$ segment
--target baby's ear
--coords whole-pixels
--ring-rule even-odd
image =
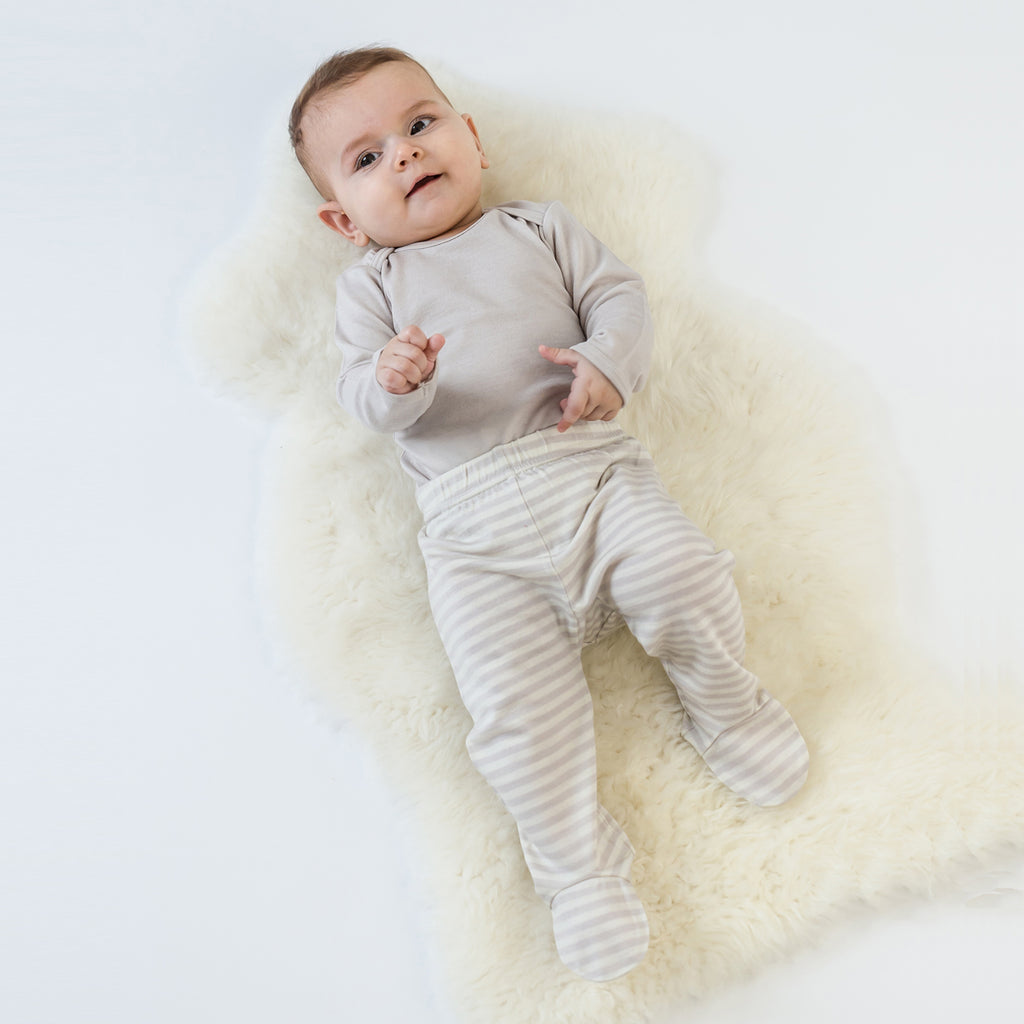
[[[462,117],[469,128],[475,140],[477,148],[480,154],[482,169],[487,169],[490,165],[489,161],[483,149],[478,132],[470,114],[463,114]]]
[[[318,218],[328,227],[341,235],[354,244],[360,247],[365,247],[370,241],[369,237],[357,227],[344,212],[336,201],[331,201],[320,206],[317,211]]]

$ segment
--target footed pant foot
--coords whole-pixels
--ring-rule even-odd
[[[809,771],[809,755],[806,744],[792,718],[780,702],[762,691],[765,698],[756,711],[745,720],[723,731],[701,754],[718,779],[739,795],[759,806],[772,807],[786,802],[802,788]]]
[[[556,945],[560,958],[567,967],[588,980],[598,982],[609,981],[627,973],[643,961],[648,948],[649,932],[646,914],[633,886],[628,880],[618,877],[595,877],[577,883],[558,893],[551,904]]]

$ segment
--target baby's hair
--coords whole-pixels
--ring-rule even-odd
[[[301,166],[324,198],[330,198],[310,163],[305,149],[302,128],[302,121],[311,102],[319,95],[329,90],[342,88],[351,84],[376,67],[393,62],[404,62],[420,68],[427,76],[446,102],[450,102],[424,67],[406,52],[392,47],[373,46],[352,49],[336,53],[318,66],[305,84],[294,102],[289,119],[288,129],[292,147]]]

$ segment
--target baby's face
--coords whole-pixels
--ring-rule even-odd
[[[351,84],[325,93],[312,101],[301,125],[308,155],[335,197],[319,208],[318,215],[329,226],[360,246],[373,240],[383,246],[399,246],[458,233],[481,216],[482,170],[489,165],[470,117],[457,115],[421,68],[404,62],[391,62],[375,68]]]

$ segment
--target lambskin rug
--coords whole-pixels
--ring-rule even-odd
[[[601,799],[622,824],[637,850],[633,877],[651,921],[651,951],[642,967],[607,985],[585,982],[560,965],[547,911],[532,890],[511,819],[470,764],[464,745],[469,725],[429,612],[413,491],[390,438],[373,434],[343,413],[333,397],[340,357],[333,343],[334,281],[361,253],[315,220],[318,198],[289,152],[284,125],[268,159],[265,189],[249,225],[210,260],[188,300],[189,345],[201,378],[273,419],[260,520],[260,560],[268,627],[328,713],[365,737],[390,782],[416,810],[414,837],[424,864],[442,987],[466,1024],[630,1024],[712,991],[805,944],[843,909],[928,892],[1000,850],[1024,845],[1024,713],[1015,684],[970,693],[920,652],[899,620],[901,518],[872,389],[799,324],[722,286],[701,267],[701,249],[714,207],[714,173],[701,149],[668,126],[536,107],[448,76],[441,87],[473,115],[492,165],[485,175],[485,206],[512,199],[558,200],[645,278],[658,332],[649,386],[631,401],[619,421],[646,444],[682,508],[719,546],[733,551],[748,633],[747,664],[791,710],[812,750],[810,779],[797,799],[776,810],[749,806],[716,781],[681,735],[678,700],[662,671],[624,631],[584,652],[596,712]]]

